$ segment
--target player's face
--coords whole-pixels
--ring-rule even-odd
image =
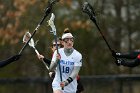
[[[53,53],[56,49],[56,44],[57,43],[53,42],[52,49]],[[57,44],[58,48],[61,48],[61,44],[58,40]]]
[[[64,48],[70,49],[68,48],[73,48],[74,40],[72,37],[68,37],[64,39],[63,38],[63,42]]]

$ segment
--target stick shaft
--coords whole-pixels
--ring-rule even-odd
[[[57,54],[59,54],[57,42],[57,35],[54,35],[55,42],[56,44],[56,48]],[[61,82],[62,80],[62,75],[61,68],[60,61],[59,59],[58,65],[59,65],[60,76]]]
[[[113,50],[112,49],[107,41],[105,37],[101,31],[96,21],[97,20],[92,20],[95,24],[102,37],[104,40],[110,51],[112,53]],[[114,58],[115,60],[119,60],[115,57]]]
[[[39,23],[35,29],[33,33],[27,42],[26,44],[25,42],[25,44],[20,51],[19,54],[23,53],[22,52],[26,47],[30,41],[33,36],[34,36],[36,32],[39,28],[45,19],[48,15],[49,14],[45,14],[44,16]]]
[[[113,52],[113,51],[106,39],[105,37],[101,31],[96,21],[96,17],[93,9],[91,5],[87,2],[84,3],[82,8],[83,12],[87,13],[92,21],[96,26],[101,35],[109,49],[112,54]],[[117,59],[117,58],[113,56],[115,59],[116,61]]]
[[[34,46],[35,53],[38,55],[40,55],[40,54],[36,48]],[[49,68],[46,64],[42,58],[43,65],[44,64],[47,69],[48,71],[49,69]]]
[[[36,54],[39,55],[40,55],[40,54],[36,48],[35,50]]]
[[[60,75],[60,80],[62,83],[63,79],[62,81],[62,75],[61,68],[60,61],[59,59],[58,63]],[[59,52],[57,42],[57,35],[54,35],[54,36],[56,47],[57,54],[59,54]],[[62,87],[62,90],[64,90],[64,87]]]
[[[97,28],[105,42],[112,54],[112,49],[107,41],[105,37],[101,31],[97,23],[98,22],[94,22]]]
[[[59,53],[57,42],[57,36],[56,29],[54,23],[54,19],[55,17],[53,13],[52,14],[50,20],[48,22],[49,25],[52,29],[53,30],[49,32],[53,32],[55,42],[56,46],[56,51],[58,55]],[[62,82],[63,81],[62,78],[62,74],[61,69],[60,60],[58,60],[57,64],[58,62],[58,66],[60,77],[60,81]],[[63,86],[62,89],[63,90],[64,90]]]
[[[45,14],[35,29],[33,33],[27,42],[26,44],[25,42],[25,44],[19,52],[20,55],[25,48],[31,39],[39,28],[45,19],[50,13],[52,9],[52,5],[56,3],[54,2],[58,2],[60,0],[55,0],[49,4],[46,9]],[[48,2],[49,2],[49,1],[48,0]]]
[[[43,59],[42,61],[43,63],[47,69],[48,71],[49,69],[49,68],[44,61]]]

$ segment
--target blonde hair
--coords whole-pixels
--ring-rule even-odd
[[[69,28],[65,28],[64,31],[64,33],[62,34],[69,33],[70,33],[70,29]]]

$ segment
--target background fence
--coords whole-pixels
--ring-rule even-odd
[[[82,93],[139,93],[140,89],[140,75],[98,75],[96,76],[81,76],[81,80],[84,85],[85,91]],[[0,81],[0,93],[52,93],[51,84],[51,79],[47,78],[38,78],[32,77],[30,78],[1,78]]]

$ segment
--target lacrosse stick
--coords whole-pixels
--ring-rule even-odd
[[[31,38],[31,39],[28,44],[29,44],[30,47],[32,47],[37,55],[41,55],[40,54],[36,48],[35,45],[33,38]],[[30,39],[31,35],[29,32],[26,32],[23,38],[23,42],[28,43],[26,42]],[[48,70],[49,68],[43,60],[42,61],[44,65],[45,65]]]
[[[25,48],[27,46],[31,39],[39,28],[41,26],[45,19],[50,13],[54,4],[60,0],[49,0],[48,3],[48,5],[46,9],[45,10],[45,14],[35,29],[31,36],[27,42],[26,44],[25,42],[25,44],[19,52],[19,56]]]
[[[57,37],[56,28],[54,24],[54,20],[55,16],[52,12],[50,19],[49,21],[48,19],[48,24],[51,28],[52,30],[49,31],[52,33],[53,33],[56,45],[56,50],[58,55],[59,54],[57,42]],[[60,62],[58,62],[59,67],[60,77],[61,83],[62,81],[62,74],[61,69]],[[62,89],[63,91],[63,88]]]
[[[96,26],[101,35],[109,49],[112,54],[113,52],[113,51],[106,39],[102,32],[101,31],[96,21],[96,18],[95,13],[92,6],[87,2],[84,2],[82,7],[82,11],[87,14],[88,14],[88,15],[92,21]],[[116,61],[118,60],[116,59],[118,58],[114,57]],[[120,64],[115,63],[118,65]]]

